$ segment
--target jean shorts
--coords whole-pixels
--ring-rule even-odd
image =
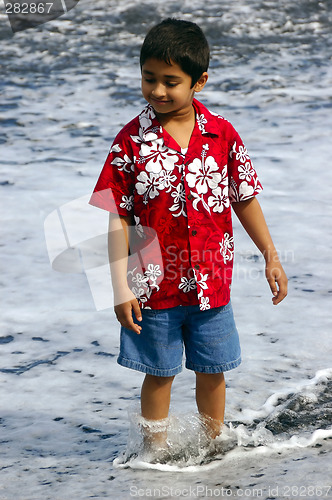
[[[172,376],[182,371],[183,355],[185,349],[186,368],[203,373],[218,373],[233,369],[241,363],[241,353],[238,333],[235,325],[231,303],[230,301],[227,305],[202,311],[200,310],[198,305],[180,306],[164,309],[142,309],[142,322],[136,322],[142,326],[140,335],[121,326],[120,351],[117,361],[120,365],[152,375],[164,377]]]

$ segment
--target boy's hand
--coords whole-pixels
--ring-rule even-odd
[[[266,265],[265,274],[271,290],[274,297],[272,299],[273,304],[276,305],[282,301],[286,297],[287,293],[287,286],[288,280],[279,259],[266,260]]]
[[[123,327],[133,331],[140,335],[142,327],[135,323],[133,319],[133,311],[138,322],[142,320],[141,311],[137,300],[133,293],[128,289],[126,296],[126,301],[119,304],[119,299],[115,301],[119,305],[114,305],[114,309],[117,319]]]

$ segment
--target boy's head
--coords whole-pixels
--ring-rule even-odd
[[[194,23],[187,21],[169,18],[152,28],[148,33],[142,45],[140,56],[140,64],[141,68],[148,59],[157,59],[165,62],[169,64],[173,62],[179,65],[183,71],[192,78],[192,88],[204,72],[208,70],[210,56],[208,43],[200,27]]]

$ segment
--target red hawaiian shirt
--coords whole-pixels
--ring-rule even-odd
[[[242,140],[231,124],[220,116],[213,113],[195,99],[196,122],[187,151],[183,151],[176,142],[159,123],[151,106],[147,105],[142,112],[122,129],[115,139],[107,158],[90,201],[94,205],[114,213],[126,216],[131,215],[138,237],[142,242],[139,259],[134,259],[128,269],[128,284],[142,307],[161,309],[182,305],[199,304],[201,310],[227,305],[230,299],[234,248],[231,213],[231,202],[246,200],[261,192],[262,188]],[[147,241],[155,242],[148,246]]]

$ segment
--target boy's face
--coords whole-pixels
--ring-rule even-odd
[[[184,114],[192,109],[192,103],[195,92],[199,92],[205,85],[207,78],[207,73],[204,73],[198,82],[191,89],[192,81],[191,76],[184,72],[179,65],[175,63],[169,64],[161,60],[151,58],[146,61],[142,67],[142,93],[147,102],[152,105],[157,115],[162,114],[179,115]]]

